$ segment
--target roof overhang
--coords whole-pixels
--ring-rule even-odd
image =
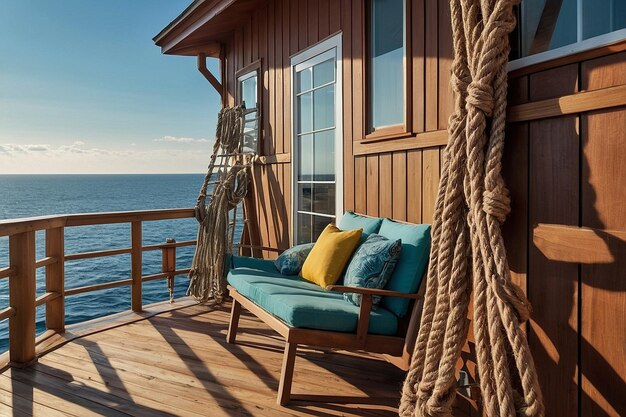
[[[220,57],[220,45],[229,39],[232,32],[241,21],[243,16],[248,15],[262,0],[195,0],[174,20],[152,39],[164,54],[193,56],[204,54],[209,57]]]

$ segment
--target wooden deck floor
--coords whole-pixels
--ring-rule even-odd
[[[35,415],[48,417],[72,415],[79,416],[97,415],[178,416],[378,416],[396,415],[403,373],[386,362],[356,355],[307,349],[299,353],[296,363],[293,393],[392,398],[386,404],[336,404],[295,402],[287,408],[276,405],[275,401],[282,358],[283,341],[272,331],[251,315],[242,314],[237,345],[229,345],[225,342],[230,306],[221,307],[192,306],[74,340],[41,358],[35,366],[25,369],[9,369],[0,375],[0,415],[26,416]]]

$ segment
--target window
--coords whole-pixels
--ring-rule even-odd
[[[368,133],[380,131],[393,127],[403,126],[402,131],[406,131],[405,125],[406,119],[406,93],[406,7],[405,0],[370,0],[368,14],[367,62],[366,72],[367,82],[367,129]]]
[[[341,66],[340,55],[341,35],[336,35],[300,53],[292,58],[292,86],[293,134],[292,138],[293,230],[292,240],[295,245],[315,241],[324,228],[331,222],[335,222],[342,212],[342,140],[341,117]]]
[[[237,72],[237,103],[244,106],[243,142],[242,147],[243,152],[257,153],[260,134],[260,96],[258,80],[259,78],[260,63],[255,63]]]
[[[524,0],[519,7],[519,53],[513,58],[522,58],[515,62],[509,68],[514,69],[539,62],[606,45],[626,38],[626,0]]]

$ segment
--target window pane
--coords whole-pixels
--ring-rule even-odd
[[[626,28],[626,1],[620,0],[583,0],[583,38],[586,39],[621,29]]]
[[[335,134],[335,129],[316,133],[314,136],[314,180],[319,181],[335,181],[335,152],[334,148]]]
[[[305,183],[303,184],[298,184],[298,210],[303,211],[311,212],[312,210],[311,199],[312,201],[312,191],[313,185],[309,183]]]
[[[242,81],[241,85],[242,97],[242,103],[246,105],[244,106],[248,109],[257,107],[257,76],[253,76]]]
[[[313,216],[312,223],[312,241],[316,241],[324,229],[328,224],[333,222],[335,220],[331,218],[319,216]]]
[[[323,184],[317,183],[313,185],[313,209],[312,211],[316,213],[334,215],[335,213],[335,184]]]
[[[309,243],[312,242],[312,238],[311,234],[312,230],[312,216],[308,214],[302,214],[298,213],[297,218],[297,228],[296,232],[297,238],[297,244]]]
[[[523,56],[531,55],[571,44],[577,42],[577,0],[563,0],[557,16],[546,8],[547,4],[549,8],[551,3],[546,0],[524,0],[521,5],[522,51]]]
[[[312,87],[312,69],[313,68],[309,67],[297,73],[297,93],[304,91],[310,90]]]
[[[314,91],[314,129],[316,130],[333,127],[335,119],[335,103],[334,84],[332,84]]]
[[[404,84],[405,24],[405,8],[404,1],[392,0],[371,0],[370,54],[369,61],[370,129],[401,124],[404,122]]]
[[[306,133],[312,131],[312,121],[313,117],[312,112],[312,104],[311,102],[313,93],[309,92],[298,97],[297,102],[298,100],[298,133]]]
[[[332,58],[328,60],[317,65],[313,69],[313,74],[314,88],[334,81],[335,73],[335,60]]]
[[[298,180],[303,181],[308,181],[312,180],[313,176],[313,135],[306,135],[300,136],[296,139],[299,141],[298,170]]]

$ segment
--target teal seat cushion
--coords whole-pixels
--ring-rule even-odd
[[[351,211],[344,212],[344,214],[338,226],[342,230],[353,230],[361,228],[363,229],[362,236],[362,241],[365,241],[370,234],[379,232],[383,219],[363,216],[356,214]]]
[[[385,288],[389,290],[407,293],[416,293],[420,285],[428,262],[430,249],[430,225],[422,224],[418,225],[396,222],[389,219],[384,219],[379,230],[378,234],[389,239],[401,239],[402,245],[400,257],[393,273]],[[394,297],[383,297],[380,304],[401,318],[406,314],[410,300]]]
[[[342,293],[326,291],[315,284],[304,280],[297,276],[286,276],[261,270],[243,267],[232,269],[229,273],[227,279],[229,284],[241,294],[261,307],[266,311],[278,317],[292,327],[355,333],[357,327],[359,307],[344,300]],[[380,307],[371,313],[368,332],[372,334],[393,335],[397,332],[397,317],[385,308]]]

